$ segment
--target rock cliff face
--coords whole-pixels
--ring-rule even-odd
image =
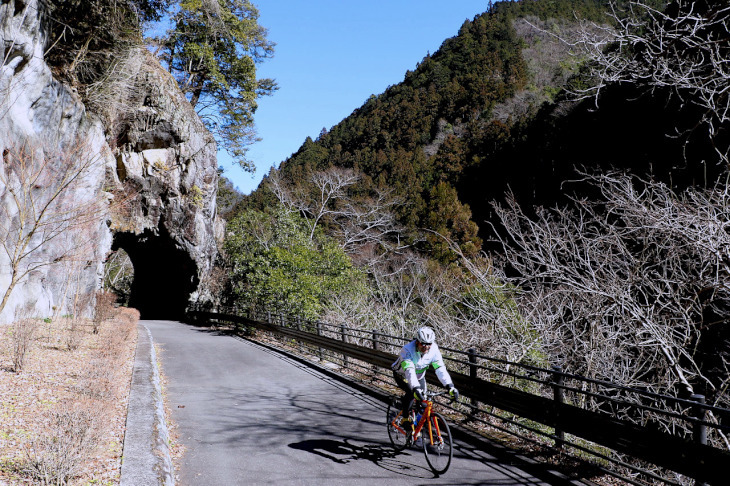
[[[176,82],[145,49],[144,58],[134,84],[138,93],[143,93],[129,109],[130,118],[117,126],[116,171],[112,174],[116,184],[124,187],[124,195],[133,197],[129,212],[113,221],[114,246],[123,248],[130,256],[135,266],[135,278],[129,305],[139,308],[144,316],[171,316],[183,309],[191,295],[194,300],[202,299],[205,289],[200,288],[200,280],[210,273],[217,247],[215,236],[217,173],[216,145],[213,138],[177,87]]]
[[[20,314],[42,317],[65,314],[88,315],[93,308],[93,292],[100,287],[104,261],[111,248],[125,248],[136,269],[131,301],[145,316],[176,316],[192,301],[204,298],[205,290],[200,285],[210,271],[216,252],[215,228],[217,175],[215,142],[169,76],[145,50],[139,51],[135,70],[127,73],[134,95],[118,101],[126,106],[123,116],[113,118],[92,115],[75,91],[57,80],[43,60],[46,42],[42,35],[38,1],[3,0],[0,9],[0,103],[0,321],[5,324]]]

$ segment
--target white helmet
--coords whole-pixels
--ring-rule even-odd
[[[435,340],[435,332],[429,327],[422,327],[417,330],[415,338],[422,344],[432,344]]]

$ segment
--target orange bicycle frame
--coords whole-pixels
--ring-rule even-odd
[[[428,425],[428,431],[430,443],[433,444],[433,429],[432,422],[430,419],[433,406],[433,400],[425,400],[426,407],[418,424],[414,424],[413,436],[417,436],[427,421]],[[399,412],[394,418],[392,424],[394,427],[405,435],[407,434],[405,430],[396,423],[397,418],[401,416],[403,412]],[[435,422],[436,435],[440,438],[440,430],[437,422]]]
[[[417,425],[414,429],[414,436],[417,436],[422,429],[425,423],[428,423],[428,431],[430,443],[434,445],[433,436],[433,429],[432,422],[430,419],[432,414],[433,402],[432,400],[426,400],[426,407],[422,415],[421,419]],[[441,436],[438,424],[438,421],[434,422],[437,436],[440,439]]]

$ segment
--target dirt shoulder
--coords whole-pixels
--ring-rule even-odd
[[[139,316],[134,309],[118,309],[95,330],[91,321],[62,317],[52,322],[27,318],[23,323],[0,327],[0,485],[51,484],[67,482],[72,485],[98,484],[103,486],[119,484],[130,381],[137,338],[136,326]],[[27,346],[24,362],[18,371],[18,355],[24,342]]]

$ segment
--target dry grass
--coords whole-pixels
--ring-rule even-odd
[[[133,309],[119,309],[112,318],[101,321],[95,334],[93,321],[64,318],[49,322],[37,320],[21,371],[16,372],[13,360],[13,327],[0,328],[0,485],[40,484],[111,485],[119,483],[129,388],[136,342],[136,324],[140,315]]]
[[[21,372],[25,362],[26,356],[31,346],[33,334],[35,331],[35,326],[31,319],[22,318],[15,321],[10,332],[10,346],[11,352],[12,370],[16,372]]]

